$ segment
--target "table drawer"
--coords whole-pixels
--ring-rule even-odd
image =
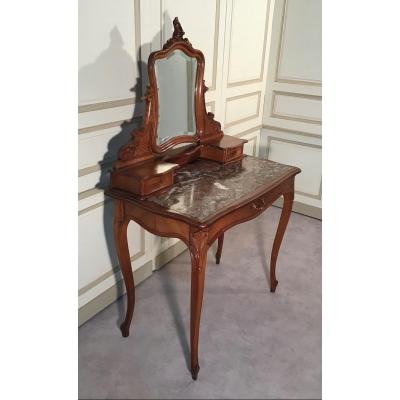
[[[251,220],[259,215],[269,207],[283,194],[293,190],[294,181],[292,177],[291,179],[286,180],[273,189],[259,196],[255,200],[250,200],[245,204],[238,208],[231,211],[215,220],[209,225],[210,239],[211,244],[221,233],[234,226],[240,223]]]

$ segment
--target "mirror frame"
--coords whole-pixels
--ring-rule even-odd
[[[151,140],[152,149],[157,153],[161,153],[181,143],[202,143],[204,138],[209,138],[216,133],[206,129],[207,110],[206,110],[204,94],[207,89],[205,85],[204,79],[205,59],[203,54],[199,49],[194,49],[188,39],[183,37],[185,33],[177,17],[173,20],[174,31],[172,36],[164,45],[162,50],[151,53],[148,60],[148,69],[149,85],[151,96],[149,100],[154,113]],[[171,55],[175,50],[180,50],[189,57],[195,58],[197,62],[194,96],[194,114],[196,126],[196,132],[192,135],[182,135],[176,136],[158,146],[157,141],[158,113],[159,106],[157,80],[155,70],[155,61],[164,59]]]
[[[143,98],[146,102],[143,127],[132,132],[132,141],[126,145],[122,146],[118,154],[118,160],[115,165],[115,168],[120,168],[154,158],[158,157],[167,150],[179,144],[186,143],[192,143],[198,145],[220,140],[223,135],[220,122],[214,120],[214,114],[206,111],[205,98],[205,93],[208,89],[205,84],[204,77],[205,61],[203,53],[199,49],[194,49],[188,39],[183,37],[185,33],[177,17],[173,21],[174,30],[171,38],[167,40],[162,49],[151,53],[148,59],[148,71],[149,83],[146,94]],[[197,61],[196,75],[194,97],[194,108],[196,127],[196,131],[194,135],[181,135],[170,139],[158,146],[156,138],[158,122],[158,106],[157,83],[155,71],[155,61],[168,57],[174,50],[180,50],[189,57],[194,57]]]
[[[164,50],[155,52],[150,55],[149,60],[148,69],[149,83],[151,87],[155,87],[154,96],[153,100],[155,113],[154,130],[155,134],[152,143],[153,150],[157,152],[162,152],[181,143],[195,143],[199,141],[198,127],[198,117],[196,113],[198,109],[197,105],[199,101],[198,89],[202,84],[202,68],[204,71],[204,58],[201,52],[197,51],[192,51],[181,43],[177,43]],[[156,62],[167,58],[176,51],[180,51],[187,56],[197,61],[196,63],[194,89],[193,94],[194,106],[193,110],[195,123],[195,131],[188,135],[177,135],[172,137],[161,144],[157,142],[157,138],[159,125],[159,114],[158,112],[160,103],[159,100],[159,88],[157,82],[157,76],[155,71],[156,67]],[[173,96],[170,101],[174,101]],[[172,91],[175,89],[171,86]]]

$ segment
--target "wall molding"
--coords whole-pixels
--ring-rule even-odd
[[[287,83],[291,84],[304,85],[313,86],[322,87],[322,83],[319,82],[319,81],[303,80],[292,78],[288,79],[284,78],[278,78],[274,81],[280,83]]]
[[[241,137],[248,134],[253,132],[262,128],[262,125],[258,125],[254,127],[253,127],[237,133],[232,136],[234,136]]]
[[[103,124],[95,125],[88,127],[78,129],[78,135],[79,135],[96,131],[105,130],[105,129],[120,126],[123,122],[124,124],[125,120],[117,120],[119,121],[114,121],[105,123]]]
[[[277,105],[276,102],[276,96],[283,96],[295,98],[302,98],[316,100],[322,100],[322,96],[306,94],[291,92],[285,92],[276,90],[272,90],[272,94],[270,114],[271,117],[293,121],[297,121],[301,122],[321,125],[323,120],[319,119],[306,118],[299,115],[280,114],[276,110]]]
[[[78,170],[78,177],[82,177],[98,171],[107,169],[111,169],[115,160],[115,159],[111,158],[107,158],[107,159],[99,161],[99,162],[95,164],[88,167],[85,167]]]
[[[103,190],[98,188],[92,188],[78,193],[78,201],[85,199],[103,192]]]
[[[322,86],[322,82],[317,80],[304,80],[293,77],[284,77],[280,76],[281,59],[282,51],[284,43],[284,35],[286,30],[287,12],[288,4],[288,0],[283,0],[284,2],[280,28],[279,39],[278,52],[277,61],[275,67],[275,82],[296,84],[316,86]]]
[[[224,120],[225,120],[224,128],[230,127],[246,121],[251,120],[255,118],[258,118],[260,114],[261,94],[261,90],[259,91],[252,92],[230,97],[227,97],[225,101],[225,116]],[[257,99],[257,110],[255,114],[236,120],[226,123],[227,104],[232,101],[243,98],[255,96],[257,94],[258,98]]]
[[[322,149],[321,145],[312,144],[304,142],[296,141],[294,141],[282,138],[270,136],[268,136],[266,149],[265,156],[266,159],[269,159],[269,154],[271,145],[271,141],[274,140],[280,142],[288,143],[293,144],[299,145],[305,147],[315,148]],[[322,196],[322,175],[321,178],[318,193],[316,194],[301,191],[295,190],[295,193],[300,195],[314,199],[321,200]]]
[[[100,202],[83,209],[79,211],[78,212],[78,216],[80,216],[86,213],[104,205],[107,201],[111,201],[111,199],[107,199]]]
[[[82,113],[100,110],[111,108],[119,107],[128,105],[133,104],[135,103],[134,98],[126,98],[124,99],[116,100],[101,102],[84,105],[79,105],[78,108],[78,113]]]
[[[308,137],[317,138],[321,139],[323,137],[320,135],[311,133],[299,130],[295,130],[278,126],[267,124],[263,124],[262,127],[264,129],[275,130],[296,135]]]
[[[99,131],[114,127],[121,126],[122,124],[127,122],[126,118],[125,120],[120,120],[108,122],[101,124],[78,129],[78,135],[80,135],[97,131]],[[132,124],[138,123],[140,124],[143,117],[142,115],[138,115],[127,121]],[[134,103],[137,104],[139,103]]]
[[[106,161],[98,162],[98,163],[88,167],[82,168],[78,170],[78,177],[82,177],[98,171],[111,168],[113,163],[116,160],[112,159],[107,159]]]
[[[229,82],[229,74],[231,58],[232,29],[232,25],[234,10],[234,1],[232,1],[232,6],[230,23],[229,42],[228,60],[227,79],[227,88],[246,85],[254,83],[260,83],[263,81],[265,60],[266,44],[267,40],[269,16],[271,0],[268,0],[268,3],[266,13],[264,29],[264,35],[262,47],[262,61],[261,65],[260,74],[258,78],[247,80],[237,81],[233,82]]]

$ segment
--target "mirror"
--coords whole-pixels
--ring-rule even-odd
[[[189,135],[194,135],[196,132],[195,107],[195,87],[197,66],[197,62],[196,58],[190,57],[180,50],[175,50],[169,54],[166,58],[156,60],[155,65],[155,69],[158,92],[158,119],[156,144],[160,146],[176,136]]]

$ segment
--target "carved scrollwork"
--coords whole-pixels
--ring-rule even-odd
[[[215,135],[216,134],[221,134],[222,136],[221,124],[217,121],[214,120],[214,114],[211,112],[206,112],[205,121],[205,130],[211,134]],[[202,83],[203,89],[203,97],[206,92],[207,92],[209,88],[205,85],[205,81],[204,79]]]
[[[207,257],[208,243],[208,231],[201,230],[190,234],[190,239],[189,248],[192,260],[192,265],[196,267],[198,272],[202,272],[202,268],[205,264],[205,258]]]
[[[146,101],[147,104],[149,104],[154,96],[155,91],[154,90],[149,84],[147,87],[147,89],[145,95],[141,98]]]
[[[141,98],[146,101],[145,112],[145,127],[149,127],[147,126],[152,125],[154,126],[156,117],[151,114],[154,113],[154,106],[153,106],[155,94],[155,89],[153,86],[149,85],[148,84],[146,94]]]
[[[191,44],[187,38],[183,38],[183,37],[185,33],[183,30],[181,25],[178,19],[178,17],[175,17],[173,21],[174,30],[173,34],[171,38],[167,40],[163,47],[163,50],[167,49],[173,45],[174,43],[182,41],[191,46]]]
[[[118,154],[118,159],[124,161],[132,159],[132,158],[144,155],[150,152],[148,145],[148,140],[146,132],[142,129],[137,129],[132,132],[133,141],[121,147]]]
[[[214,120],[214,115],[212,112],[208,112],[206,115],[205,124],[206,131],[210,133],[211,134],[220,134],[222,135],[221,125],[218,121]]]
[[[147,91],[145,95],[142,99],[146,102],[144,127],[133,130],[131,134],[132,138],[131,142],[122,146],[118,152],[118,160],[115,167],[121,167],[130,164],[126,162],[134,160],[139,161],[153,157],[153,153],[151,149],[150,138],[149,134],[152,132],[152,126],[154,123],[154,119],[152,115],[153,109],[152,105],[154,97],[154,90],[151,86],[147,86]]]

